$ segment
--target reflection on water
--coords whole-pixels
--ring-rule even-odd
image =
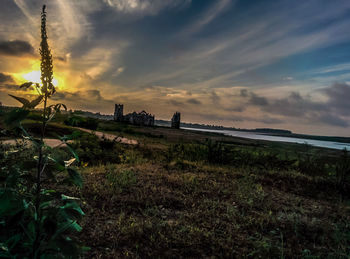
[[[290,137],[272,136],[264,134],[260,134],[252,132],[235,131],[225,130],[197,129],[199,128],[189,128],[181,127],[182,129],[200,131],[211,132],[216,133],[220,133],[225,135],[238,137],[252,139],[263,140],[283,142],[287,142],[303,144],[308,144],[314,146],[328,148],[336,149],[340,149],[341,150],[345,148],[350,151],[350,143],[344,143],[338,142],[326,141],[307,139],[296,138]]]

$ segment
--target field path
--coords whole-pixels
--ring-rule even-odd
[[[104,138],[109,140],[118,142],[123,144],[136,145],[138,144],[137,140],[120,137],[112,134],[104,133],[99,131],[95,131],[87,129],[74,127],[75,128],[82,131],[87,132],[91,134],[95,134],[97,136],[101,139],[104,137]],[[53,139],[45,138],[44,140],[45,144],[51,147],[66,146],[61,141],[57,139]],[[10,139],[8,140],[0,140],[1,145],[2,144],[6,144],[15,145],[17,141],[18,142],[30,143],[30,141],[22,139]]]
[[[93,134],[94,134],[100,138],[101,140],[103,136],[104,138],[109,140],[114,141],[125,144],[136,145],[138,144],[137,140],[131,139],[126,138],[117,136],[113,134],[105,133],[99,131],[95,131],[87,129],[75,127],[74,128]]]

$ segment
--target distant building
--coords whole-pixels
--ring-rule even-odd
[[[179,129],[180,127],[180,116],[181,116],[179,112],[175,112],[171,120],[171,127],[174,128]]]
[[[120,122],[124,121],[123,120],[123,104],[115,104],[114,120]]]
[[[152,115],[144,111],[137,113],[135,112],[124,115],[123,114],[123,104],[115,104],[114,120],[118,122],[126,122],[134,125],[153,126],[154,126],[154,115]]]

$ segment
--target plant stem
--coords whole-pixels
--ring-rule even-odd
[[[47,99],[47,95],[45,92],[44,103],[42,122],[42,127],[40,140],[39,151],[39,156],[37,166],[36,184],[35,197],[35,212],[37,216],[36,221],[36,235],[35,240],[33,246],[32,258],[36,258],[38,254],[36,253],[39,249],[40,245],[41,227],[41,223],[42,215],[40,210],[41,194],[41,176],[43,165],[43,148],[45,132],[46,124],[46,113]]]

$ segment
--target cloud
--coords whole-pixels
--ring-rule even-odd
[[[15,41],[4,41],[0,42],[0,55],[17,56],[23,56],[28,55],[33,56],[34,54],[34,49],[31,45],[31,44],[25,41],[17,40],[13,40]]]
[[[252,122],[258,122],[266,124],[280,124],[284,122],[284,120],[268,116],[265,116],[261,118],[257,118],[249,116],[240,116],[229,114],[221,114],[207,113],[203,113],[199,115],[206,120],[220,121],[221,120],[239,122],[249,121]]]
[[[198,100],[194,98],[191,98],[187,100],[187,103],[192,104],[198,105],[202,103]]]
[[[220,14],[224,11],[227,10],[229,4],[231,4],[231,0],[220,0],[218,1],[217,1],[211,6],[202,14],[200,16],[196,21],[189,26],[182,32],[181,31],[181,36],[183,36],[193,34],[199,31],[206,25],[210,23]]]
[[[118,76],[122,73],[124,72],[125,68],[123,67],[119,67],[116,72],[112,74],[113,77],[117,77]]]
[[[5,90],[7,92],[6,90],[14,91],[18,91],[19,90],[19,86],[15,84],[4,83],[0,83],[0,88],[1,90]],[[31,87],[27,89],[21,89],[22,91],[31,90],[35,90],[33,89],[35,88]]]
[[[14,82],[13,78],[11,77],[13,76],[7,75],[5,74],[0,72],[0,83],[5,83]]]
[[[342,115],[349,116],[350,116],[350,85],[346,83],[336,83],[331,86],[322,90],[326,95],[328,98],[328,106],[332,108],[336,112]]]
[[[218,105],[221,99],[221,97],[213,90],[210,95],[210,97],[213,103],[214,104]]]
[[[253,105],[262,106],[267,106],[268,104],[268,100],[264,97],[259,96],[253,93],[250,93],[250,98],[249,103]]]
[[[344,128],[349,126],[349,123],[345,120],[338,116],[333,114],[325,113],[327,114],[321,114],[321,115],[316,117],[316,121],[321,122],[325,124],[341,127],[345,127]]]
[[[248,90],[246,89],[241,89],[240,92],[240,96],[243,97],[248,97]]]
[[[177,106],[182,106],[185,105],[181,102],[175,100],[171,100],[168,102],[172,105]]]
[[[247,105],[251,105],[258,108],[267,114],[272,114],[282,116],[287,119],[292,119],[297,120],[301,123],[329,125],[339,127],[347,127],[349,119],[342,116],[350,116],[349,108],[350,108],[348,101],[350,97],[350,86],[345,83],[338,83],[321,90],[328,98],[326,101],[313,101],[310,96],[303,96],[297,92],[291,92],[287,97],[281,98],[267,98],[250,91],[241,91],[241,96],[243,92],[244,97],[249,98],[247,101]],[[268,119],[259,121],[269,124],[268,123],[278,122],[278,119]]]
[[[74,92],[60,91],[54,94],[51,99],[54,101],[59,101],[65,103],[70,110],[70,107],[74,107],[74,109],[85,109],[93,111],[101,111],[101,109],[106,109],[106,107],[110,107],[110,108],[114,107],[114,101],[107,99],[102,96],[100,91],[96,89],[92,89],[90,90],[78,91]]]
[[[108,6],[112,8],[118,12],[127,14],[150,15],[156,15],[162,10],[169,8],[179,7],[190,4],[192,0],[103,0]]]

